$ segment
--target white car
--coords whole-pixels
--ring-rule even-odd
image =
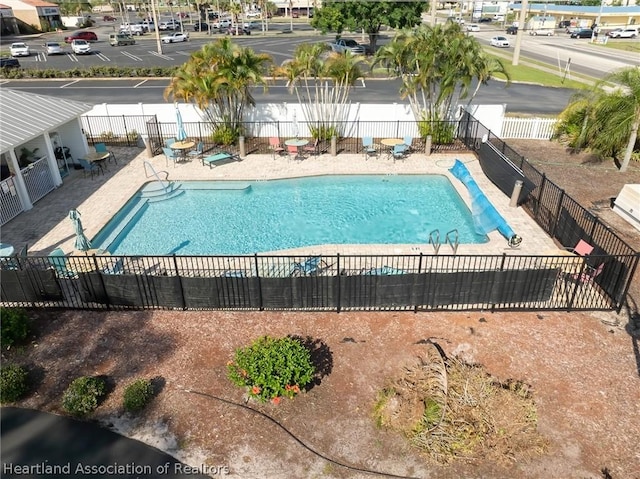
[[[18,42],[20,43],[12,43],[10,47],[10,53],[12,57],[19,57],[30,56],[30,51],[29,46],[24,43]]]
[[[243,24],[243,28],[250,30],[254,29],[258,29],[260,27],[260,23],[255,21],[248,21],[250,22],[246,22]]]
[[[189,40],[189,34],[186,32],[174,32],[174,33],[167,35],[161,37],[161,41],[164,43],[185,42]]]
[[[246,19],[247,18],[257,18],[261,17],[261,12],[259,11],[251,11],[245,14]]]
[[[218,20],[212,23],[212,28],[221,30],[226,29],[232,26],[231,20],[227,19],[221,19],[223,20]]]
[[[478,24],[469,24],[468,26],[467,24],[466,30],[469,32],[479,32],[480,30],[480,28]]]
[[[620,31],[613,31],[608,35],[612,38],[636,38],[640,33],[640,27],[627,27]]]
[[[491,46],[502,48],[506,48],[510,46],[510,42],[509,41],[506,37],[502,36],[495,36],[491,38],[490,43]]]
[[[45,46],[45,51],[47,56],[52,55],[64,54],[64,52],[61,46],[58,42],[46,42],[44,46]]]
[[[79,39],[74,39],[71,44],[72,51],[77,55],[84,54],[82,55],[91,53],[91,47],[88,41]]]

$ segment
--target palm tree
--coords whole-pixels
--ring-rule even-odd
[[[179,100],[195,104],[206,116],[212,127],[213,133],[227,145],[236,140],[242,133],[242,124],[246,107],[255,106],[255,100],[251,92],[252,87],[259,85],[266,87],[264,75],[272,58],[266,54],[257,54],[251,49],[238,46],[228,38],[224,38],[204,45],[201,50],[194,52],[186,63],[179,68],[164,93],[165,99]]]
[[[291,91],[295,92],[306,120],[313,125],[311,129],[315,138],[322,139],[328,139],[332,136],[338,136],[342,134],[342,124],[346,120],[349,109],[349,94],[358,78],[363,78],[363,73],[361,67],[362,57],[356,56],[349,53],[343,54],[332,53],[327,44],[321,43],[301,44],[296,48],[293,59],[286,62],[274,72],[276,76],[284,77],[288,82]]]

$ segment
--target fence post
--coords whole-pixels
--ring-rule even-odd
[[[239,139],[239,155],[242,159],[243,158],[246,156],[245,137],[244,136],[240,136]]]
[[[331,156],[337,156],[337,138],[335,135],[331,137]]]
[[[341,308],[341,297],[340,293],[341,289],[340,278],[341,277],[340,270],[340,253],[337,253],[336,265],[338,274],[337,275],[337,283],[336,304],[336,312],[340,314]]]
[[[263,303],[263,297],[260,278],[258,266],[258,257],[257,253],[254,253],[254,260],[256,276],[258,284],[259,306],[259,310],[262,311],[264,310]]]
[[[179,273],[176,255],[176,253],[173,253],[173,259],[174,267],[179,286],[181,302],[182,302],[182,309],[185,310],[187,309],[186,305],[186,301],[184,295],[184,290],[183,285],[180,274]]]
[[[425,151],[426,156],[430,156],[431,155],[432,143],[432,135],[427,135],[426,139],[425,140]]]
[[[551,232],[552,238],[556,239],[556,233],[559,221],[559,215],[562,205],[563,199],[565,194],[565,190],[561,190],[561,194],[560,195],[555,213],[554,221],[554,225],[552,230]]]

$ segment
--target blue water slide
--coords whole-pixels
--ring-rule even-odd
[[[484,235],[496,229],[508,240],[510,246],[515,247],[519,245],[522,240],[512,229],[481,190],[473,178],[465,165],[460,160],[456,159],[455,163],[449,170],[452,174],[464,184],[469,192],[471,198],[472,210],[472,215],[476,232]]]

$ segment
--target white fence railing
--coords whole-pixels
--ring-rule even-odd
[[[507,118],[503,119],[501,134],[501,139],[525,139],[546,140],[551,139],[556,124],[558,120],[551,118]]]
[[[24,180],[26,188],[32,203],[34,203],[43,197],[55,188],[55,187],[49,166],[47,162],[47,157],[43,157],[31,163],[25,168],[21,169],[22,176]]]
[[[13,177],[10,177],[0,182],[0,206],[1,204],[0,212],[1,224],[3,225],[13,218],[20,214],[24,209],[21,201],[17,193],[16,186]]]

